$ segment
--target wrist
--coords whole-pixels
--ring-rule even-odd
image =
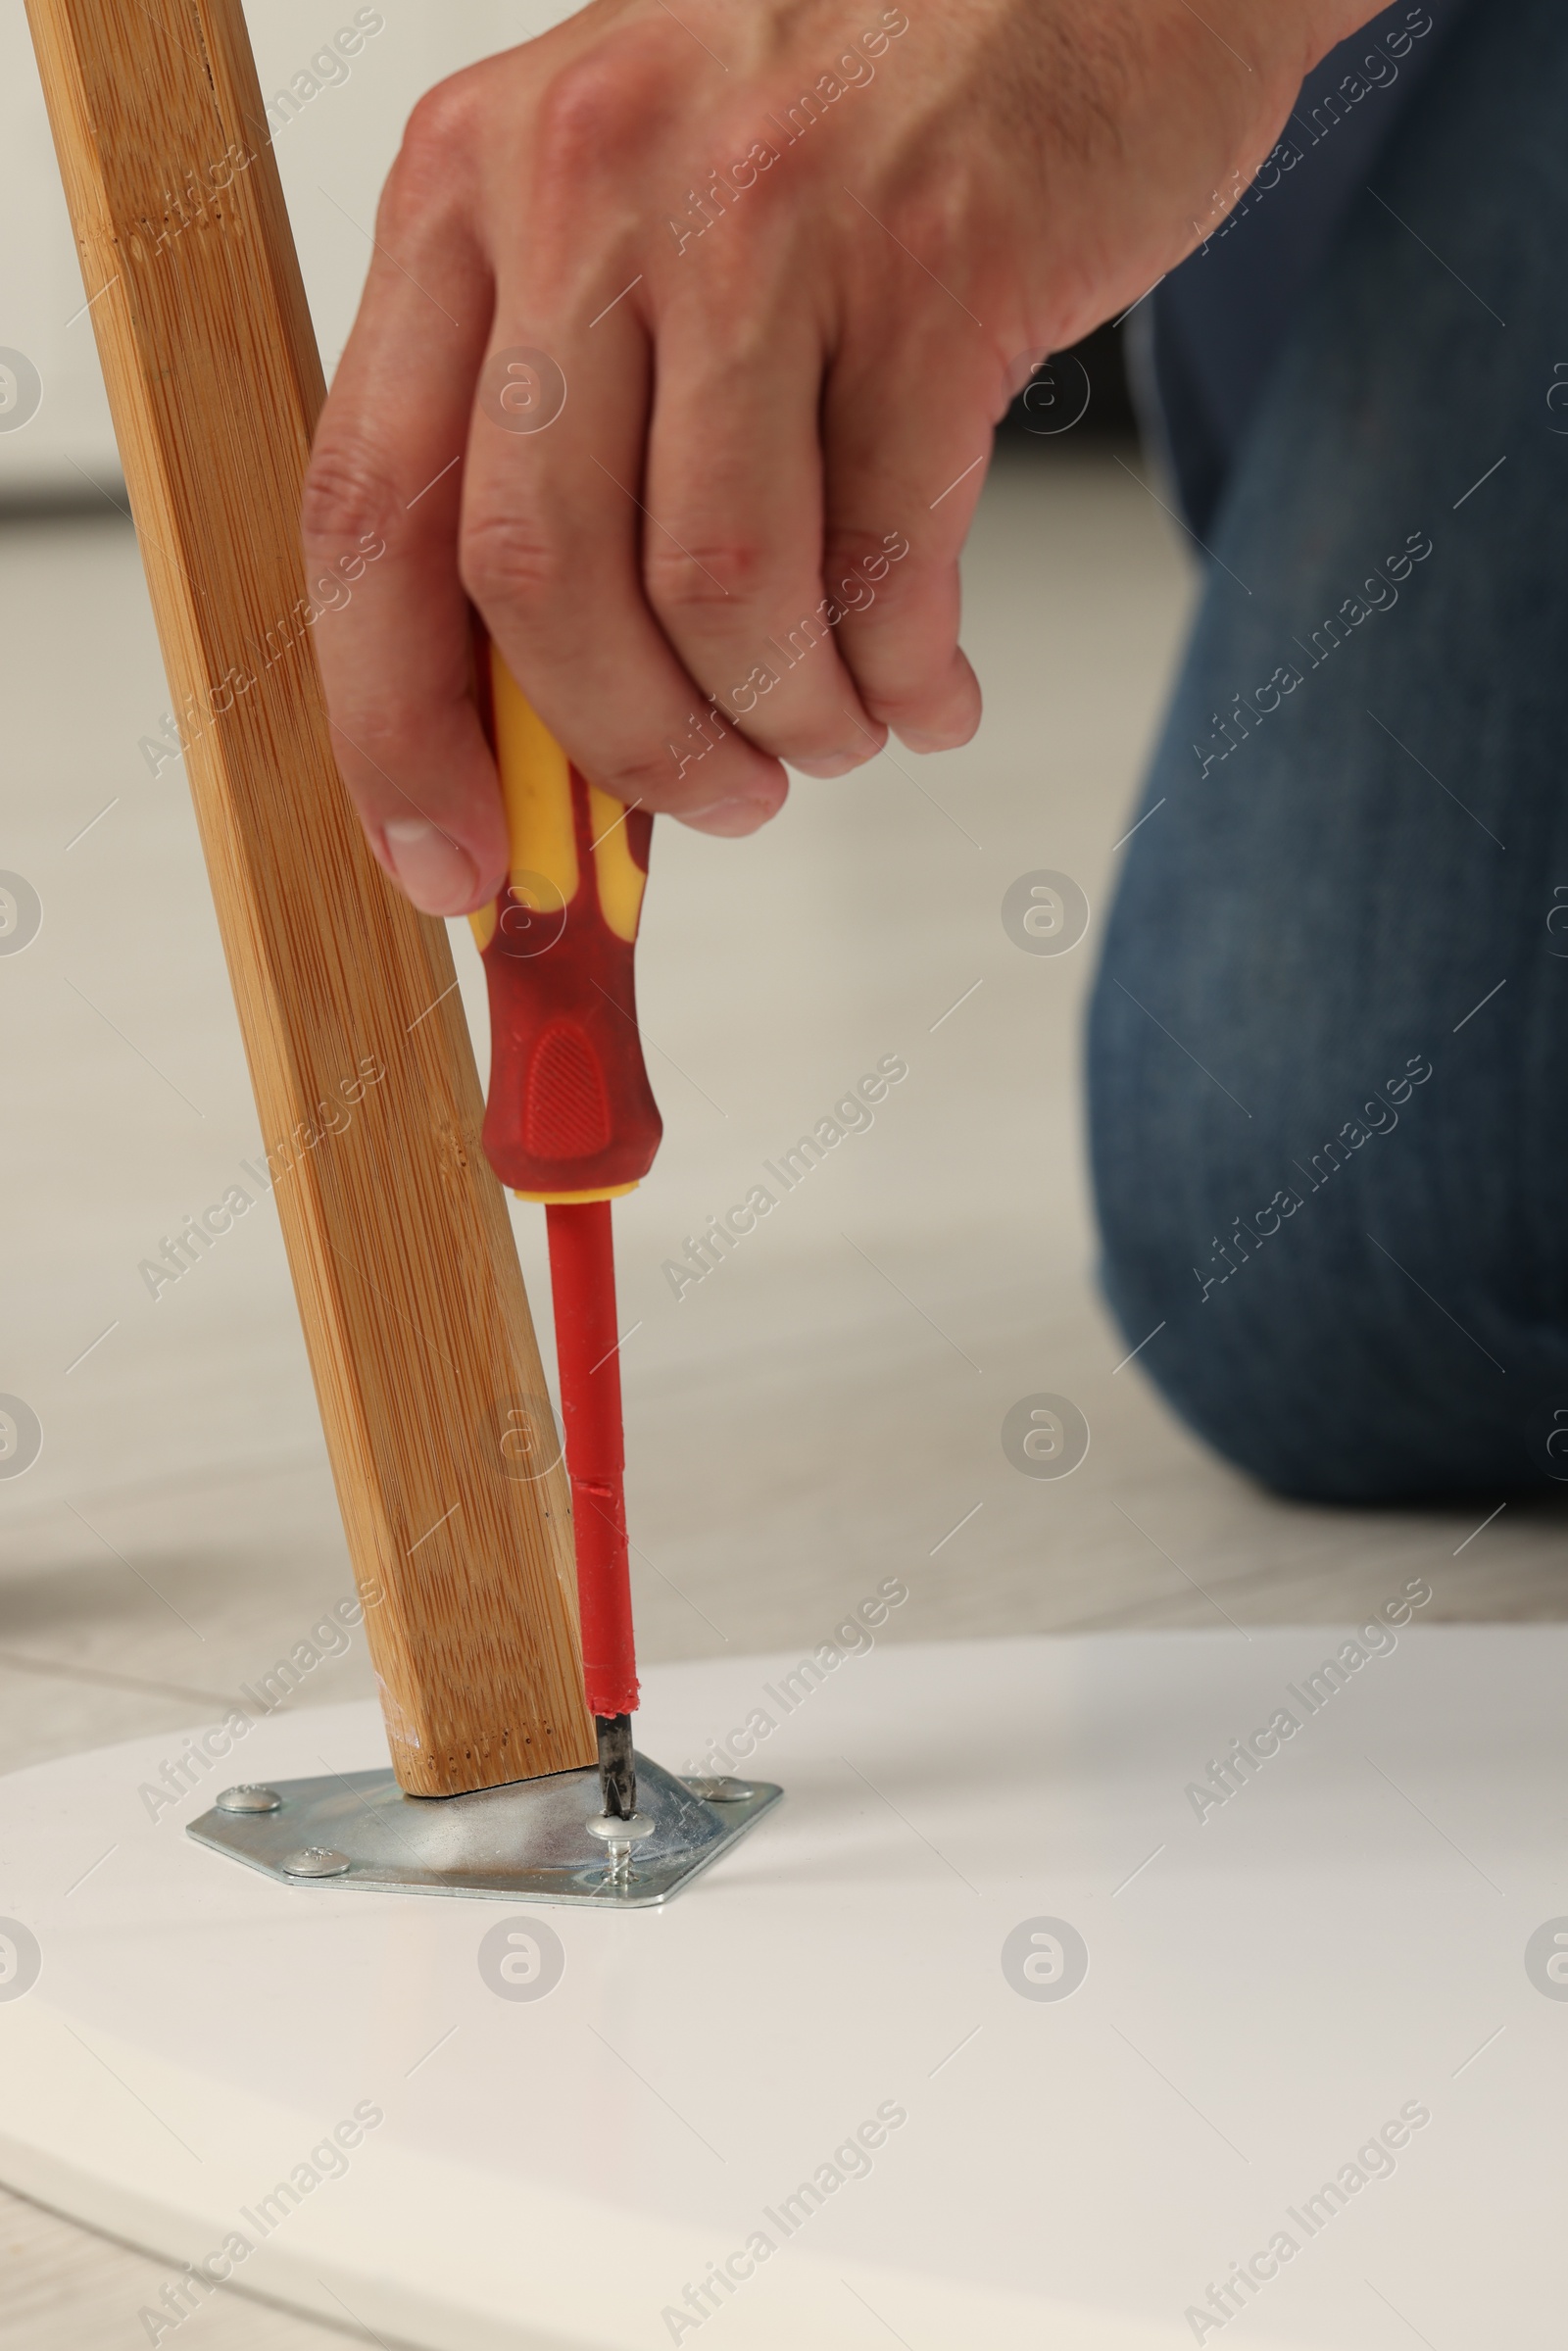
[[[1297,86],[1332,49],[1385,10],[1389,0],[1296,0],[1296,4],[1275,9],[1261,24],[1255,0],[1214,0],[1203,8],[1203,22],[1257,73],[1272,78],[1277,74]]]

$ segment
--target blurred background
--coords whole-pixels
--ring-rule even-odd
[[[636,1603],[647,1660],[815,1643],[888,1575],[909,1589],[882,1637],[906,1641],[994,1632],[1340,1619],[1425,1574],[1438,1617],[1560,1615],[1548,1524],[1518,1506],[1477,1537],[1471,1513],[1332,1511],[1270,1500],[1212,1459],[1165,1411],[1099,1301],[1082,1138],[1079,1036],[1099,929],[1197,584],[1189,545],[1136,442],[1116,332],[1056,370],[1061,399],[1015,411],[1003,430],[966,563],[965,642],[988,698],[979,740],[937,759],[895,751],[847,783],[798,782],[779,821],[742,845],[658,826],[638,982],[666,1140],[651,1179],[617,1210]],[[265,1197],[181,1280],[152,1296],[141,1266],[260,1161],[259,1135],[21,3],[0,0],[0,353],[24,354],[42,387],[35,414],[0,407],[0,662],[5,708],[0,870],[28,884],[42,917],[34,937],[0,954],[0,1389],[37,1416],[42,1449],[24,1475],[0,1476],[0,1768],[219,1716],[299,1642],[351,1583],[274,1211]],[[352,322],[378,188],[414,99],[440,75],[566,13],[467,0],[460,13],[388,0],[351,65],[326,47],[353,10],[275,0],[251,11],[264,89],[294,100],[275,144],[328,371]],[[74,2231],[0,2197],[0,2246],[26,2344],[137,2341],[125,2252],[75,2248]],[[886,1055],[907,1064],[867,1128],[849,1135],[717,1270],[677,1298],[663,1267]],[[1089,1426],[1089,1451],[1069,1477],[1020,1476],[1001,1442],[1008,1409],[1040,1391],[1068,1397]],[[1020,876],[1065,874],[1087,905],[1087,931],[1066,953],[1037,954],[1003,906]],[[362,1639],[305,1672],[296,1706],[371,1692]],[[302,2322],[227,2306],[199,2322],[213,2343],[313,2340]],[[542,1215],[515,1209],[535,1319],[549,1331]],[[488,1053],[478,963],[463,925],[454,937],[481,1068]]]
[[[364,45],[350,58],[333,48],[334,33],[357,21],[354,5],[328,9],[311,0],[270,0],[247,10],[264,96],[276,102],[273,138],[323,359],[329,378],[351,326],[363,281],[377,197],[412,106],[429,85],[470,62],[540,33],[572,12],[565,5],[511,6],[503,0],[466,0],[460,13],[400,0],[357,11]],[[0,214],[10,225],[0,263],[0,348],[22,352],[40,377],[45,395],[24,429],[5,429],[6,408],[0,401],[0,500],[9,514],[30,503],[55,509],[77,500],[101,506],[101,490],[119,491],[119,462],[22,0],[0,0]],[[1114,340],[1098,335],[1086,352],[1096,378],[1091,429],[1132,430]]]
[[[638,1607],[650,1657],[808,1640],[889,1572],[912,1585],[889,1635],[1332,1614],[1453,1546],[1441,1513],[1348,1514],[1267,1501],[1204,1453],[1163,1410],[1098,1301],[1081,1135],[1078,1034],[1105,899],[1197,583],[1186,538],[1138,449],[1117,330],[1102,330],[1004,424],[967,560],[965,639],[989,702],[978,742],[938,759],[894,751],[846,785],[797,780],[786,813],[761,837],[736,846],[661,823],[639,969],[645,1023],[668,1136],[651,1180],[618,1212]],[[274,1212],[266,1199],[177,1283],[152,1295],[141,1265],[259,1161],[259,1137],[21,2],[0,0],[1,166],[13,223],[0,282],[0,344],[33,360],[43,391],[36,415],[0,435],[0,649],[8,712],[0,866],[24,877],[42,908],[37,937],[0,959],[5,1218],[0,1226],[0,1386],[38,1415],[43,1448],[24,1476],[0,1479],[0,1761],[17,1762],[210,1712],[285,1651],[349,1579]],[[360,12],[365,45],[347,62],[329,44],[352,12],[278,0],[252,16],[264,93],[282,93],[275,143],[328,368],[352,323],[377,194],[410,106],[441,74],[564,14],[471,0],[461,21],[396,5]],[[718,1270],[677,1298],[664,1264],[886,1054],[909,1075]],[[1090,1423],[1089,1455],[1068,1479],[1020,1477],[999,1438],[1010,1405],[1041,1390],[1068,1396]],[[1087,934],[1065,954],[1032,953],[1003,903],[1020,875],[1067,874],[1087,901]],[[1522,1511],[1454,1563],[1439,1598],[1462,1613],[1496,1545],[1530,1538]],[[302,1704],[370,1687],[360,1645],[307,1680]],[[538,1320],[549,1327],[541,1217],[515,1217]],[[463,924],[454,933],[481,1068],[488,1053],[478,963]]]

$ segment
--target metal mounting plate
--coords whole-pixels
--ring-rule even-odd
[[[760,1782],[686,1783],[638,1754],[638,1808],[654,1831],[635,1846],[623,1882],[612,1880],[604,1844],[587,1827],[602,1811],[598,1772],[591,1767],[453,1797],[422,1798],[406,1795],[389,1768],[268,1783],[279,1801],[275,1809],[240,1812],[215,1807],[187,1826],[195,1840],[285,1884],[641,1909],[665,1902],[736,1841],[783,1793],[779,1786]],[[313,1865],[291,1871],[287,1862],[318,1855]],[[725,1801],[696,1791],[723,1785]]]

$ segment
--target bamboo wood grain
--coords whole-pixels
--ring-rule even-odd
[[[313,618],[296,528],[302,474],[324,389],[239,0],[26,0],[175,709],[183,714],[187,765],[317,1390],[398,1778],[412,1793],[447,1794],[591,1763],[596,1748],[583,1697],[565,1479],[554,1453],[544,1379],[504,1201],[480,1151],[481,1097],[445,933],[392,891],[366,848],[335,771],[314,650]],[[351,592],[364,558],[349,551],[331,601]]]

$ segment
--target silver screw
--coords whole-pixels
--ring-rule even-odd
[[[270,1813],[282,1809],[282,1798],[270,1788],[246,1784],[229,1788],[220,1793],[216,1800],[217,1808],[226,1813],[247,1815]]]
[[[633,1844],[656,1834],[656,1824],[645,1815],[635,1814],[629,1819],[601,1814],[590,1818],[586,1824],[589,1834],[602,1840],[607,1848],[607,1884],[615,1887],[627,1886],[630,1878],[630,1860]]]
[[[281,1865],[285,1873],[294,1877],[319,1879],[336,1877],[346,1874],[351,1867],[350,1858],[338,1850],[312,1846],[298,1850],[286,1856]]]
[[[737,1803],[751,1800],[757,1792],[750,1784],[732,1777],[694,1777],[683,1780],[683,1785],[694,1794],[704,1801],[720,1804]]]

